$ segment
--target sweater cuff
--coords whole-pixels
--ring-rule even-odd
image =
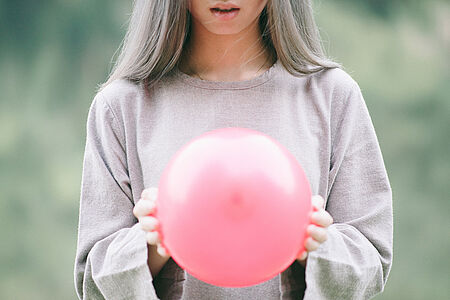
[[[106,299],[158,299],[152,282],[153,278],[147,264],[148,257],[147,242],[145,237],[145,233],[142,229],[140,223],[137,223],[130,228],[125,228],[119,231],[107,248],[104,252],[104,263],[98,273],[93,270],[97,275],[95,280],[101,292]],[[102,245],[101,241],[98,245]]]

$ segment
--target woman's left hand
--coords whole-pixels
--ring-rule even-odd
[[[305,246],[306,250],[298,258],[297,256],[297,261],[304,267],[306,267],[306,263],[307,257],[309,252],[316,250],[321,244],[327,240],[327,227],[333,223],[333,219],[329,213],[324,209],[325,203],[324,199],[319,195],[314,195],[312,198],[312,203],[314,210],[311,215],[310,224],[307,228],[307,237],[305,241]]]

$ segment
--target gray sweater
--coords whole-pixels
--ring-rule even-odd
[[[175,68],[147,93],[141,85],[124,79],[116,80],[94,96],[87,118],[87,132],[82,175],[77,248],[74,273],[76,290],[80,299],[331,299],[369,299],[384,289],[393,260],[393,228],[392,191],[373,124],[358,84],[342,69],[330,69],[303,76],[292,76],[278,60],[268,71],[250,80],[235,82],[213,82],[192,77]],[[328,239],[315,251],[309,253],[306,270],[296,260],[285,270],[273,278],[257,285],[243,288],[223,288],[211,285],[197,279],[181,268],[170,258],[158,275],[153,279],[147,264],[147,248],[145,234],[131,211],[144,188],[157,187],[159,179],[167,163],[180,147],[204,132],[223,127],[244,127],[254,129],[269,135],[281,143],[294,155],[305,171],[313,193],[321,195],[326,201],[326,209],[335,220],[328,230]]]

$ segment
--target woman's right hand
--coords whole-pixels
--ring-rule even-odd
[[[157,187],[150,187],[152,188],[144,189],[141,195],[141,199],[137,202],[133,210],[133,213],[140,223],[143,230],[146,231],[146,235],[147,243],[157,247],[157,253],[162,257],[170,257],[167,250],[161,245],[160,237],[158,232],[155,230],[159,227],[159,222],[156,217],[152,216],[155,211],[156,206],[156,202],[158,191]]]

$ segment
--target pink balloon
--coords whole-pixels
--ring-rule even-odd
[[[257,131],[245,128],[222,128],[205,133],[186,144],[173,156],[160,178],[155,216],[160,222],[159,231],[161,242],[177,264],[198,279],[213,285],[227,287],[241,287],[253,285],[269,280],[286,269],[304,250],[304,241],[306,237],[306,230],[312,210],[310,185],[302,168],[293,155],[281,144],[269,136]]]

